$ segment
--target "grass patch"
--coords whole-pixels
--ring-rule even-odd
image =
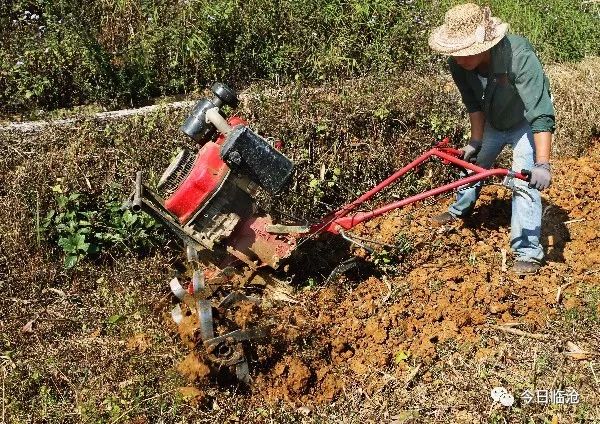
[[[600,324],[600,288],[593,286],[585,286],[581,294],[577,297],[581,299],[580,304],[566,309],[564,315],[566,321],[572,323],[576,323],[580,325],[595,325]]]

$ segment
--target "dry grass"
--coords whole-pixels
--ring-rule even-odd
[[[389,380],[380,392],[368,396],[358,380],[333,404],[315,407],[308,415],[287,405],[258,402],[255,398],[236,396],[237,387],[204,387],[208,401],[198,409],[183,401],[176,388],[187,384],[173,367],[185,354],[163,313],[169,309],[167,282],[178,253],[167,248],[145,257],[108,258],[67,273],[62,267],[60,252],[48,243],[37,244],[35,228],[36,204],[42,215],[52,206],[51,187],[60,176],[69,190],[99,195],[111,183],[121,184],[123,193],[127,193],[135,170],[144,167],[157,176],[177,148],[188,143],[177,131],[183,112],[159,112],[114,123],[84,120],[69,128],[52,127],[38,135],[0,133],[0,149],[7,153],[0,158],[0,336],[3,422],[224,422],[228,420],[274,422],[378,422],[382,421],[411,422],[514,422],[503,410],[489,410],[486,387],[497,382],[510,384],[537,379],[540,386],[581,379],[598,390],[598,362],[565,362],[556,345],[493,333],[486,335],[505,350],[482,362],[474,358],[475,347],[447,345],[436,364],[416,375],[407,389],[385,369],[373,370],[373,375]],[[283,137],[288,153],[298,164],[296,200],[286,207],[297,212],[313,200],[305,195],[312,174],[318,175],[323,164],[329,169],[344,163],[343,184],[359,192],[389,171],[429,147],[436,137],[449,132],[461,139],[464,122],[454,88],[445,77],[427,78],[409,74],[385,81],[365,79],[316,88],[251,86],[241,112],[262,132]],[[558,114],[557,153],[575,155],[585,151],[598,122],[597,58],[569,68],[563,65],[549,68]],[[599,417],[597,392],[585,391],[586,404],[567,408],[539,407],[519,412],[520,419],[550,420],[554,414],[566,417]],[[574,324],[568,317],[539,330],[569,336]],[[144,332],[150,345],[144,350],[127,344],[131,337]],[[593,337],[594,323],[577,329],[579,338]],[[326,191],[322,201],[342,200]],[[32,332],[21,330],[34,318]],[[536,368],[544,357],[544,367]]]
[[[600,58],[590,57],[577,64],[565,64],[548,66],[547,72],[550,79],[555,104],[557,124],[556,143],[554,147],[555,152],[561,156],[580,156],[588,145],[581,140],[588,140],[590,136],[600,134],[600,89]]]

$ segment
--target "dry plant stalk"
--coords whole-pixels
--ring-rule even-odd
[[[490,328],[496,329],[510,334],[531,338],[538,340],[545,340],[549,339],[549,335],[545,334],[535,333],[531,333],[516,329],[516,328],[499,325],[490,325]]]

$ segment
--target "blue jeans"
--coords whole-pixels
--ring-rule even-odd
[[[516,260],[540,263],[544,256],[540,241],[542,210],[541,198],[538,190],[528,187],[528,183],[515,178],[515,185],[519,190],[513,191],[510,244]],[[490,169],[506,144],[511,145],[513,150],[512,170],[519,172],[523,169],[532,169],[534,165],[535,149],[532,132],[528,122],[524,121],[508,131],[499,131],[487,124],[484,130],[482,146],[477,158],[477,164],[484,168]],[[464,217],[470,214],[474,207],[482,187],[480,182],[474,185],[461,187],[457,193],[456,201],[449,208],[449,212],[456,217]],[[519,193],[522,189],[525,193]]]

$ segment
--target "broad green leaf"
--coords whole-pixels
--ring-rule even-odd
[[[74,267],[77,264],[78,260],[78,256],[74,255],[66,255],[64,261],[64,266],[66,269],[70,269]]]
[[[57,205],[58,205],[60,209],[66,208],[65,207],[68,201],[67,197],[66,197],[61,194],[61,195],[56,198]]]
[[[124,320],[124,318],[123,316],[119,314],[115,314],[115,315],[110,316],[107,321],[108,323],[113,325],[117,324],[123,320]]]
[[[130,226],[134,224],[137,221],[138,217],[137,215],[132,213],[131,211],[127,210],[123,215],[123,220],[126,224],[126,225]]]
[[[81,234],[76,234],[74,237],[76,249],[84,252],[88,252],[87,251],[90,245],[89,243],[85,242],[85,235]]]
[[[70,237],[63,237],[59,238],[58,243],[59,246],[63,248],[63,250],[67,253],[75,253],[77,249],[76,246],[73,236],[68,236]]]

